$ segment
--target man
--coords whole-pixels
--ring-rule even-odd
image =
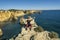
[[[28,27],[31,31],[32,26],[31,21],[33,20],[29,15],[26,21],[27,22],[26,27],[26,31],[27,29]]]

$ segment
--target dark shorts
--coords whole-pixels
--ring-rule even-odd
[[[30,24],[28,24],[28,27],[32,25]]]
[[[30,24],[26,24],[26,27],[32,27],[32,25]]]

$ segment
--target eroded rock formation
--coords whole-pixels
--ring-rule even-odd
[[[26,11],[22,10],[14,10],[10,9],[12,10],[0,10],[0,22],[6,21],[7,20],[12,17],[17,18],[18,16],[22,16],[26,14],[33,14],[35,12],[40,12],[36,10],[24,10]]]
[[[22,27],[22,31],[21,34],[18,35],[15,40],[60,40],[59,38],[50,38],[49,33],[52,33],[47,31],[38,32],[34,31],[34,26],[30,32],[28,28],[27,32],[24,27],[23,29]]]

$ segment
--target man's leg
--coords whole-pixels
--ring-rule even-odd
[[[30,24],[29,28],[31,32],[32,25]]]
[[[31,28],[29,28],[30,30],[31,32]]]
[[[26,23],[25,28],[26,31],[28,26],[28,25]]]

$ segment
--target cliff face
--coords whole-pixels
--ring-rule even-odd
[[[12,17],[17,18],[15,17],[22,16],[27,14],[31,14],[38,11],[34,10],[24,10],[26,11],[22,10],[8,10],[2,11],[4,10],[0,11],[0,22],[2,22],[7,20]]]
[[[3,12],[0,11],[0,21],[4,21],[8,19],[9,17],[10,19],[11,13],[9,12],[5,12],[1,11]]]
[[[15,12],[11,11],[13,12],[7,11],[0,11],[0,22],[1,22],[5,21],[14,16],[15,17],[19,16],[23,16],[24,14],[24,12],[22,11],[17,11]]]

